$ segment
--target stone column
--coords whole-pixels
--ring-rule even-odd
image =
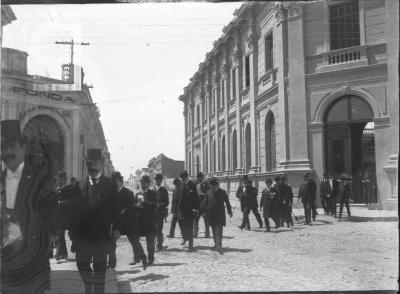
[[[187,142],[188,130],[189,126],[188,125],[188,117],[187,104],[185,100],[184,105],[184,109],[183,113],[184,119],[185,133],[184,137],[185,155],[185,170],[187,170],[188,156],[187,157],[188,149]]]
[[[224,110],[225,138],[225,148],[226,149],[221,152],[225,152],[225,169],[224,171],[227,176],[229,173],[230,168],[231,164],[229,155],[230,145],[229,127],[228,122],[229,113],[228,104],[228,100],[230,96],[228,84],[230,77],[228,65],[226,62],[223,67],[223,79],[225,80],[224,87],[225,98],[224,101],[224,106],[225,112]]]
[[[203,172],[204,172],[204,148],[203,127],[203,121],[204,95],[205,94],[202,86],[201,85],[200,96],[200,171]]]
[[[258,141],[257,128],[256,107],[255,102],[257,95],[258,91],[256,87],[257,83],[258,76],[257,61],[258,56],[257,49],[258,48],[257,41],[257,36],[255,30],[252,25],[249,32],[248,37],[246,41],[247,42],[250,64],[250,87],[249,92],[250,112],[250,116],[249,118],[251,130],[251,164],[250,168],[249,173],[255,173],[258,171],[257,160],[257,153]]]
[[[206,102],[208,106],[207,107],[207,114],[206,112],[207,118],[207,141],[208,139],[207,148],[208,148],[207,153],[207,161],[208,169],[207,167],[208,173],[211,173],[211,143],[210,124],[211,108],[210,101],[211,97],[212,97],[210,92],[211,90],[211,88],[209,84],[207,82],[206,89]]]
[[[237,152],[237,165],[236,169],[235,174],[241,174],[242,170],[242,141],[243,141],[240,111],[240,92],[241,86],[240,88],[242,77],[242,65],[241,60],[242,60],[241,56],[240,43],[239,37],[237,34],[236,43],[234,48],[233,57],[233,66],[235,69],[235,85],[232,86],[236,88],[236,99],[235,106],[236,120]]]
[[[288,136],[289,150],[289,158],[287,159],[288,169],[310,169],[310,162],[308,154],[308,141],[307,118],[307,103],[305,81],[305,61],[304,38],[303,26],[302,5],[293,3],[288,9],[288,15],[287,19],[288,25],[288,60],[290,60],[290,69],[288,74],[289,82],[289,95],[287,103],[287,112],[289,119],[289,132]]]
[[[289,155],[288,148],[288,128],[287,105],[287,88],[285,84],[285,79],[287,75],[287,32],[286,9],[280,4],[276,14],[277,21],[276,32],[276,40],[274,40],[280,50],[277,50],[277,64],[278,102],[278,107],[279,109],[278,116],[275,121],[276,121],[277,132],[279,135],[277,138],[279,149],[277,153],[277,166],[277,170],[284,169]]]
[[[218,80],[215,76],[215,79],[213,85],[213,92],[216,93],[216,96],[214,97],[215,105],[215,137],[216,143],[215,162],[216,166],[215,167],[215,172],[219,172],[220,170],[219,158],[220,148],[220,141],[218,125],[219,118],[218,105],[219,96],[218,95],[219,93]]]
[[[190,169],[188,172],[190,176],[191,175],[193,174],[193,165],[194,159],[193,161],[194,156],[193,151],[193,129],[194,131],[193,124],[194,120],[193,115],[193,104],[192,97],[190,97],[189,104],[190,123],[190,153],[191,155],[189,159],[190,159],[190,165],[189,163]]]

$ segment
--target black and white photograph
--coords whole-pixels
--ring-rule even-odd
[[[399,152],[399,0],[232,1],[204,0],[1,0],[0,193],[0,294],[141,293],[235,293],[240,292],[319,293],[399,293],[399,276],[398,156]]]

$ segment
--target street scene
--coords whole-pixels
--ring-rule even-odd
[[[83,1],[79,4],[65,1],[4,0],[1,4],[1,92],[0,130],[1,140],[0,206],[1,218],[0,293],[20,294],[71,293],[286,292],[364,292],[398,293],[399,288],[398,172],[399,120],[399,2],[390,0],[208,2],[204,1]]]

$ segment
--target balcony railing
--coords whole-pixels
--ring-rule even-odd
[[[331,65],[344,63],[361,60],[366,58],[366,50],[365,46],[355,46],[357,47],[352,47],[335,50],[327,52],[324,55],[324,63],[328,65]]]

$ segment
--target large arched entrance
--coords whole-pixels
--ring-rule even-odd
[[[275,125],[275,121],[274,116],[272,112],[269,112],[266,117],[265,122],[265,145],[266,171],[271,171],[276,169],[276,144]]]
[[[23,133],[28,139],[27,160],[33,167],[40,168],[45,168],[49,171],[49,175],[53,176],[60,171],[65,171],[64,159],[65,157],[65,136],[57,122],[51,117],[47,115],[37,115],[28,121],[24,128]]]
[[[376,193],[375,150],[374,136],[375,132],[373,118],[373,112],[368,103],[359,97],[350,95],[339,98],[329,108],[325,116],[325,152],[326,172],[333,172],[334,176],[339,176],[344,173],[350,177],[352,182],[351,197],[355,203],[377,203]]]

